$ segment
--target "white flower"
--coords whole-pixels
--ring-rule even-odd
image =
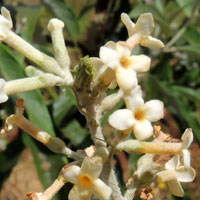
[[[130,97],[128,97],[128,99],[125,98],[127,109],[120,109],[116,111],[111,115],[110,116],[108,120],[111,126],[118,130],[123,131],[121,132],[131,129],[132,127],[136,138],[139,140],[145,140],[152,136],[153,132],[153,128],[150,122],[154,122],[159,120],[159,119],[163,118],[164,114],[164,110],[162,101],[156,100],[152,100],[145,103],[139,93],[135,96],[135,90],[140,90],[137,86],[133,91],[134,96]]]
[[[81,168],[77,166],[73,165],[74,166],[70,166],[63,170],[63,177],[68,181],[74,184],[74,185],[70,192],[68,196],[69,200],[90,200],[93,193],[96,196],[101,200],[108,200],[111,194],[111,188],[109,187],[102,181],[98,178],[102,170],[102,164],[98,162],[95,162],[92,158],[86,157],[83,162]]]
[[[150,59],[148,56],[142,55],[131,55],[131,50],[127,47],[122,44],[118,43],[117,44],[113,42],[108,42],[106,45],[100,48],[100,58],[103,62],[106,65],[110,68],[115,71],[116,81],[120,88],[126,91],[136,87],[137,83],[137,79],[136,72],[145,72],[149,70],[150,66]]]
[[[194,139],[193,135],[192,130],[193,129],[189,128],[187,129],[186,129],[181,138],[182,140],[182,153],[184,165],[184,167],[189,168],[190,166],[190,153],[188,149],[193,141],[193,137]]]
[[[1,8],[0,23],[0,42],[4,40],[6,37],[6,32],[11,29],[13,25],[12,20],[10,14],[10,12],[4,7]]]
[[[171,193],[176,196],[182,197],[184,196],[184,192],[180,182],[192,182],[194,179],[196,175],[196,174],[195,170],[191,167],[187,168],[185,166],[181,166],[180,155],[176,155],[165,164],[165,166],[166,170],[158,173],[158,176],[162,182],[167,182],[168,185]]]
[[[6,94],[4,90],[5,84],[5,80],[4,79],[0,79],[0,103],[6,102],[8,100],[8,96]]]
[[[154,50],[157,50],[164,47],[164,46],[163,42],[153,37],[149,36],[153,30],[154,26],[153,18],[151,13],[147,13],[140,15],[135,25],[132,21],[131,21],[129,17],[126,13],[122,13],[121,15],[121,19],[122,21],[126,27],[127,28],[129,37],[130,37],[127,42],[132,42],[133,37],[135,41],[136,37],[138,39],[137,43],[139,43],[143,46],[150,48]]]

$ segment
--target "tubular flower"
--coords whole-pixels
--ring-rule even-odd
[[[8,100],[8,96],[6,94],[4,90],[5,84],[5,80],[4,79],[0,79],[0,103],[6,102]]]
[[[102,170],[102,164],[94,161],[92,158],[86,157],[88,158],[85,158],[82,164],[81,168],[75,165],[69,166],[63,169],[63,177],[68,181],[74,184],[74,185],[70,192],[68,196],[69,200],[75,200],[73,199],[80,200],[90,200],[93,193],[96,196],[101,200],[108,200],[111,194],[111,188],[109,187],[102,181],[98,178]]]
[[[142,55],[131,55],[131,50],[123,44],[111,42],[108,42],[106,45],[100,48],[100,58],[104,64],[108,66],[110,68],[115,71],[115,75],[117,83],[121,89],[125,90],[130,90],[137,86],[137,79],[136,72],[145,72],[149,70],[150,66],[150,59],[148,56]]]
[[[157,50],[164,47],[164,45],[162,41],[155,38],[151,36],[150,35],[154,28],[154,23],[153,18],[151,13],[147,13],[140,15],[140,16],[137,21],[136,24],[134,24],[126,13],[122,13],[121,15],[121,19],[127,29],[129,37],[130,37],[127,42],[130,43],[128,42],[132,43],[132,41],[136,42],[134,47],[138,45],[139,43],[143,46],[147,47],[154,50]]]
[[[126,103],[127,109],[120,109],[116,111],[111,115],[110,116],[108,120],[111,126],[118,130],[122,131],[123,132],[131,129],[132,127],[134,132],[135,136],[138,140],[145,140],[149,138],[149,137],[153,135],[153,128],[151,124],[151,122],[153,122],[157,121],[162,118],[163,118],[164,114],[163,104],[161,101],[157,100],[152,100],[145,103],[141,96],[139,94],[134,96],[131,98],[130,96]],[[134,89],[134,90],[138,90],[138,87]]]
[[[6,32],[12,28],[13,26],[12,20],[10,14],[10,12],[4,7],[1,8],[0,23],[0,42],[4,40],[6,37]]]
[[[196,175],[196,174],[195,170],[191,167],[187,168],[186,167],[181,165],[180,156],[181,155],[176,155],[165,164],[165,169],[167,170],[158,173],[158,178],[163,182],[167,182],[169,189],[172,194],[176,196],[182,197],[184,196],[184,192],[180,182],[192,182],[194,179]]]

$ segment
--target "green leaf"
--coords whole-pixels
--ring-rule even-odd
[[[53,115],[54,121],[57,126],[60,126],[61,123],[64,118],[72,107],[76,105],[76,99],[70,90],[71,89],[66,89],[66,94],[59,97],[53,104]]]
[[[170,57],[169,59],[168,55],[166,55],[162,58],[161,62],[158,67],[156,67],[153,71],[159,78],[160,80],[164,81],[173,82],[173,70],[171,66],[170,65]]]
[[[176,0],[177,4],[183,9],[183,13],[184,13],[186,17],[190,17],[192,13],[193,4],[194,0]]]
[[[33,35],[35,31],[35,28],[37,24],[40,14],[40,7],[32,7],[18,6],[17,9],[20,22],[24,23],[23,22],[23,19],[25,19],[24,25],[21,31],[20,32],[21,35],[26,41],[31,42],[32,40]]]
[[[51,135],[55,135],[52,122],[46,106],[44,102],[41,94],[39,90],[35,91],[32,91],[24,93],[17,94],[18,98],[23,98],[25,101],[25,108],[27,112],[29,119],[36,125],[40,128],[46,131]],[[6,80],[12,80],[16,79],[23,78],[25,77],[25,73],[22,65],[12,56],[12,52],[4,45],[0,44],[0,64],[1,72]]]
[[[18,94],[17,96],[21,98],[24,98],[25,102],[25,110],[27,111],[28,117],[34,124],[45,131],[54,136],[55,135],[52,122],[47,108],[43,100],[41,93],[37,90],[38,91],[34,91],[23,93]],[[17,79],[25,77],[25,74],[23,66],[17,61],[15,57],[13,57],[12,53],[7,47],[2,44],[0,46],[0,66],[1,72],[3,75],[5,79],[10,80]],[[45,188],[49,185],[50,181],[52,184],[53,180],[54,179],[48,179],[45,170],[43,169],[42,168],[40,160],[41,159],[39,153],[41,153],[36,147],[32,139],[26,135],[24,139],[25,144],[30,148],[33,154],[34,160],[38,171],[39,177],[41,181]]]
[[[45,155],[40,152],[36,145],[33,141],[33,140],[27,133],[23,133],[23,141],[27,148],[29,148],[31,151],[37,170],[41,182],[45,189],[46,188],[51,184],[51,175],[49,171],[45,171],[42,167],[43,166],[43,162],[45,162]]]
[[[162,14],[164,14],[164,1],[162,0],[155,0],[155,6],[158,11]]]
[[[183,51],[196,54],[199,55],[200,55],[200,45],[189,45],[187,46],[176,46],[176,49],[180,51]]]
[[[200,143],[200,124],[198,123],[196,114],[188,102],[186,98],[180,93],[170,84],[166,82],[162,82],[157,79],[156,77],[152,76],[150,76],[148,81],[147,84],[152,86],[147,91],[147,95],[152,90],[154,90],[154,92],[149,94],[157,95],[152,98],[158,98],[164,101],[166,105],[173,115],[174,114],[179,119],[184,128],[185,128],[189,127],[193,129],[194,134],[196,137],[198,142]]]
[[[67,137],[74,146],[77,146],[81,144],[84,140],[88,134],[88,131],[81,126],[77,120],[72,120],[66,127],[61,130],[63,134]]]
[[[79,34],[80,32],[80,28],[74,13],[73,11],[65,1],[61,0],[42,0],[42,1],[47,7],[48,8],[52,11],[54,15],[63,21],[67,29],[67,30],[71,37],[75,37],[74,36]]]
[[[197,27],[191,26],[193,27],[189,27],[185,32],[182,37],[188,41],[191,45],[199,45],[200,47],[200,42],[199,37],[200,39],[200,32],[195,28]]]
[[[191,88],[183,86],[172,86],[172,89],[176,91],[185,96],[194,101],[199,101],[200,103],[200,92]]]
[[[86,4],[81,11],[79,17],[78,16],[78,21],[80,28],[80,32],[84,31],[85,29],[88,25],[89,24],[92,13],[95,7],[95,5],[93,4]]]
[[[57,178],[61,168],[62,168],[65,163],[62,160],[60,156],[61,155],[47,155],[42,153],[34,142],[34,141],[27,133],[23,133],[23,141],[26,146],[26,147],[30,149],[35,163],[40,180],[45,189],[51,185],[56,178]],[[52,200],[58,200],[60,199],[58,195],[57,193]]]

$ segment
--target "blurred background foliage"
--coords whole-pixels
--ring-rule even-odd
[[[65,42],[72,60],[72,69],[83,55],[98,56],[100,46],[104,45],[108,41],[126,40],[127,32],[120,20],[120,13],[127,12],[135,23],[139,15],[146,12],[152,12],[155,22],[155,29],[153,35],[163,41],[167,45],[160,51],[152,51],[142,47],[137,47],[133,53],[138,54],[143,53],[150,56],[152,60],[151,71],[139,76],[146,100],[156,98],[165,102],[165,118],[157,124],[161,125],[164,131],[176,138],[180,137],[185,128],[191,127],[195,135],[195,141],[192,146],[192,164],[197,171],[197,177],[194,183],[185,185],[186,195],[182,198],[171,197],[167,190],[166,185],[158,183],[158,187],[152,189],[156,199],[199,199],[200,193],[200,178],[198,172],[200,168],[200,87],[200,13],[200,0],[194,0],[1,0],[0,5],[10,9],[13,20],[15,32],[39,49],[47,54],[52,55],[51,39],[46,27],[50,18],[57,17],[65,22]],[[7,137],[0,137],[0,144],[1,148],[0,155],[0,200],[7,200],[26,199],[24,194],[31,191],[40,191],[50,185],[57,176],[62,166],[70,160],[63,156],[54,154],[20,130],[17,130]],[[2,128],[5,118],[14,112],[16,98],[25,98],[25,109],[27,117],[38,126],[51,134],[56,135],[64,140],[68,146],[75,150],[84,148],[92,144],[86,125],[86,121],[76,109],[76,100],[70,90],[65,88],[49,88],[38,91],[34,91],[11,96],[8,102],[0,105],[0,122]],[[4,44],[0,44],[0,73],[7,80],[21,78],[25,76],[24,68],[32,63],[20,54]],[[118,153],[114,164],[122,186],[136,167],[138,155],[129,156],[124,153]],[[54,199],[60,200],[66,199],[68,190],[72,186],[67,184]]]

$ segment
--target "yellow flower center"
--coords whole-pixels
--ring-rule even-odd
[[[145,119],[145,112],[141,109],[137,109],[135,112],[135,119],[137,120],[141,120]]]
[[[85,174],[81,174],[83,175],[80,175],[79,180],[80,185],[85,188],[87,188],[91,186],[92,185],[92,181],[91,177]]]
[[[120,60],[121,65],[125,68],[128,68],[130,66],[131,62],[129,58],[125,56],[122,56]]]

